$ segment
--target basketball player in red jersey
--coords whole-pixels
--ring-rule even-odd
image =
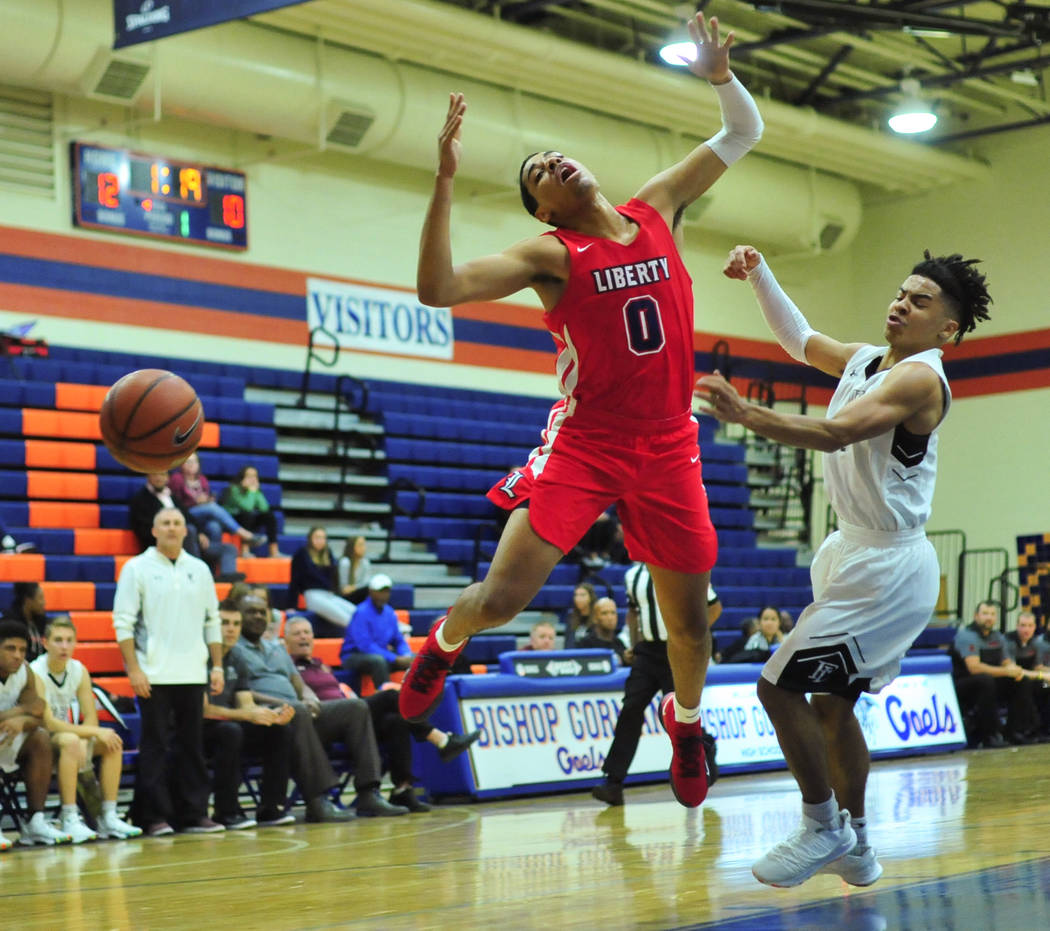
[[[511,512],[486,579],[465,589],[446,617],[436,624],[407,674],[400,695],[401,713],[410,720],[423,720],[442,701],[445,676],[470,635],[505,623],[530,603],[556,565],[605,509],[615,502],[631,557],[649,566],[668,633],[668,654],[676,688],[660,706],[673,747],[671,782],[676,798],[690,808],[702,803],[708,785],[700,721],[700,699],[710,655],[706,610],[709,577],[718,549],[701,478],[696,422],[691,413],[694,320],[691,281],[678,253],[682,212],[759,140],[763,124],[752,99],[728,68],[732,32],[720,43],[717,19],[697,15],[689,28],[698,53],[689,70],[710,82],[719,98],[724,128],[678,163],[649,180],[629,203],[615,208],[600,192],[596,178],[582,165],[552,150],[527,157],[518,174],[523,202],[532,215],[556,228],[495,254],[453,266],[449,222],[453,183],[461,152],[460,133],[466,107],[463,95],[453,95],[440,138],[435,191],[422,231],[417,284],[420,299],[434,307],[502,298],[529,286],[538,293],[559,352],[556,368],[563,397],[552,409],[542,441],[526,464],[489,491],[490,499]]]

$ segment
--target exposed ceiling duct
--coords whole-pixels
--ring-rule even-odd
[[[349,17],[382,11],[388,37],[409,26],[417,44],[411,54],[380,48],[386,57],[242,21],[153,42],[144,58],[109,51],[112,6],[105,0],[7,0],[10,21],[21,25],[0,35],[0,81],[73,95],[95,95],[113,61],[141,63],[149,72],[111,89],[109,98],[136,97],[150,90],[162,113],[347,151],[418,169],[433,169],[436,137],[451,85],[465,92],[471,102],[462,174],[494,184],[513,185],[512,170],[526,153],[556,145],[593,167],[611,197],[629,197],[640,183],[681,155],[695,139],[683,141],[673,129],[714,130],[718,119],[715,98],[695,80],[641,66],[634,72],[615,59],[617,78],[607,71],[606,54],[573,64],[573,87],[564,86],[558,41],[515,50],[516,87],[437,72],[411,63],[429,45],[431,64],[448,67],[454,53],[465,71],[501,71],[477,66],[478,59],[499,62],[508,33],[471,34],[445,7],[439,29],[412,17],[434,7],[395,0],[361,0],[336,5]],[[856,178],[904,190],[984,176],[985,167],[973,161],[890,140],[768,101],[762,107],[768,130],[760,152],[808,165],[804,167],[752,155],[720,181],[689,222],[725,235],[749,236],[782,251],[845,247],[859,226],[861,206]],[[316,0],[288,10],[333,6]],[[512,30],[530,43],[543,38]],[[468,16],[475,29],[486,20]]]

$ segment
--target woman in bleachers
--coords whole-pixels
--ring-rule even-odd
[[[250,555],[250,547],[261,545],[264,540],[239,523],[211,494],[208,480],[201,470],[198,456],[194,452],[169,478],[169,487],[176,503],[184,509],[199,528],[212,542],[221,542],[222,531],[236,534],[242,540],[242,555]]]
[[[765,662],[773,651],[783,641],[784,636],[780,628],[780,610],[774,606],[767,605],[761,611],[758,620],[758,628],[745,643],[742,651],[732,658],[729,662]]]
[[[269,557],[280,558],[276,517],[261,489],[258,471],[254,466],[247,465],[241,468],[223,494],[222,503],[229,512],[239,523],[253,532],[264,531],[269,540]]]
[[[368,584],[373,572],[371,563],[367,556],[367,542],[365,536],[357,536],[346,541],[343,554],[338,563],[337,570],[338,589],[342,596],[354,604],[359,604],[368,596]]]
[[[337,566],[327,542],[327,535],[324,528],[316,526],[308,530],[307,541],[294,555],[292,559],[288,604],[291,608],[297,605],[299,594],[303,595],[306,609],[345,629],[357,608],[354,604],[337,594]]]
[[[581,636],[585,634],[592,620],[594,606],[598,597],[594,587],[591,583],[586,582],[576,585],[573,596],[573,604],[566,614],[564,621],[564,647],[570,650],[575,643],[576,630],[581,630]]]
[[[31,661],[45,652],[44,632],[47,622],[45,595],[43,588],[38,582],[16,582],[13,587],[13,600],[3,615],[3,620],[12,620],[23,624],[29,629],[30,639],[27,645],[26,662]]]

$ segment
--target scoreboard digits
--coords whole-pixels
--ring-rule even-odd
[[[215,247],[243,250],[247,248],[247,211],[245,175],[240,172],[84,143],[72,143],[72,158],[74,201],[73,221],[77,226],[186,242]]]

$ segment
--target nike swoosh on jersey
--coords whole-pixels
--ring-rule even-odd
[[[691,457],[690,462],[692,463],[696,463],[699,461],[700,457],[701,456],[697,455],[693,457]]]
[[[177,447],[182,445],[195,431],[201,420],[201,413],[198,413],[197,417],[191,426],[185,431],[180,432],[177,426],[173,438],[173,445]]]
[[[582,253],[593,246],[593,242],[584,246],[577,246],[577,252]]]

